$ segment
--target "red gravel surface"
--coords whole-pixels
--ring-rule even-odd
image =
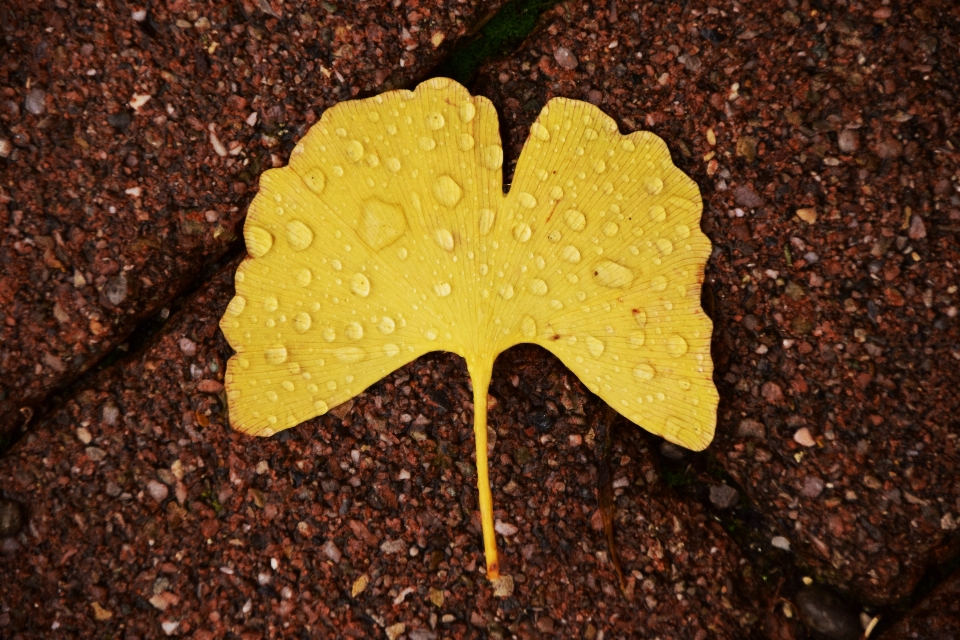
[[[490,397],[492,476],[504,571],[515,578],[513,595],[497,600],[482,573],[484,561],[475,493],[471,393],[463,360],[444,353],[421,358],[330,413],[270,439],[249,438],[228,429],[221,380],[230,350],[216,324],[232,294],[232,263],[195,297],[146,351],[96,376],[34,430],[0,464],[0,481],[7,497],[26,505],[28,526],[3,542],[0,563],[6,579],[0,589],[0,629],[15,637],[42,637],[54,631],[79,636],[157,637],[165,635],[268,637],[303,631],[308,637],[399,637],[402,624],[409,638],[545,636],[622,638],[649,632],[663,638],[744,637],[757,622],[757,578],[734,544],[698,503],[678,498],[661,482],[647,437],[635,429],[625,430],[612,451],[619,549],[628,575],[623,597],[608,558],[596,496],[595,437],[605,410],[561,364],[534,347],[516,349],[501,357]]]
[[[172,0],[145,5],[48,2],[4,2],[0,9],[4,53],[0,65],[0,407],[0,436],[11,436],[35,404],[91,366],[126,338],[138,320],[156,311],[234,244],[261,171],[284,162],[293,146],[324,109],[340,101],[410,83],[436,66],[457,39],[502,3],[498,0],[466,3],[438,0],[418,2],[281,2],[266,0],[199,2]]]
[[[620,120],[623,130],[650,129],[668,141],[676,163],[699,183],[704,199],[703,226],[716,246],[708,267],[704,303],[715,319],[714,356],[722,399],[716,441],[709,450],[765,516],[765,543],[782,535],[802,565],[865,602],[890,603],[908,595],[931,560],[955,550],[960,501],[958,438],[960,434],[960,320],[957,316],[960,278],[960,152],[960,123],[957,110],[959,9],[953,3],[915,3],[897,10],[878,3],[841,2],[829,9],[805,2],[747,2],[716,5],[695,1],[653,6],[621,2],[616,22],[609,21],[608,3],[565,3],[552,12],[541,30],[510,58],[485,68],[476,88],[492,98],[504,114],[514,159],[540,106],[557,94],[589,100]]]

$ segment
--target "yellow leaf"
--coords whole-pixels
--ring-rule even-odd
[[[326,412],[405,364],[430,351],[447,350],[465,357],[474,388],[478,479],[489,578],[499,576],[486,459],[486,396],[495,356],[514,345],[528,341],[552,351],[594,392],[628,419],[674,443],[701,451],[713,437],[718,396],[712,381],[711,322],[699,306],[703,269],[712,246],[699,227],[702,205],[697,185],[674,166],[664,141],[647,131],[621,136],[614,121],[591,104],[556,97],[543,108],[524,147],[509,195],[502,192],[503,155],[494,106],[451,80],[436,77],[409,91],[396,91],[330,108],[294,149],[289,166],[264,172],[243,229],[250,257],[237,269],[236,290],[220,325],[236,353],[227,364],[226,385],[232,427],[251,435],[268,436]]]

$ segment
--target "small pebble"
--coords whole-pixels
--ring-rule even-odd
[[[794,441],[805,447],[812,447],[816,445],[816,442],[812,436],[808,428],[804,427],[796,431],[793,437]]]
[[[847,153],[851,153],[857,150],[859,146],[859,140],[856,132],[845,128],[838,136],[838,145],[841,151]]]
[[[575,55],[567,48],[562,46],[555,49],[554,54],[554,58],[560,66],[568,70],[574,70],[578,65],[578,61]]]
[[[741,186],[733,189],[733,192],[736,203],[741,206],[748,208],[755,208],[762,205],[763,201],[755,191],[749,187],[745,186]]]
[[[797,217],[809,224],[814,224],[817,219],[817,214],[816,209],[812,208],[801,208],[796,211]]]
[[[14,536],[20,529],[22,525],[22,511],[19,503],[11,500],[0,499],[0,538],[8,538]]]
[[[29,91],[26,96],[24,105],[26,110],[30,113],[36,115],[40,115],[44,113],[46,105],[45,104],[45,99],[46,95],[44,91],[34,88]]]
[[[342,554],[338,547],[332,540],[329,540],[323,545],[322,550],[325,556],[331,560],[336,564],[338,564],[342,558]]]
[[[736,489],[725,484],[710,486],[709,496],[710,502],[719,509],[727,509],[736,505],[739,500],[739,493]]]
[[[167,498],[169,494],[169,488],[164,484],[155,480],[148,480],[146,488],[148,493],[156,502],[161,502]]]
[[[824,491],[824,482],[819,478],[815,476],[806,476],[803,481],[801,492],[802,495],[809,498],[816,498]]]
[[[685,456],[685,450],[672,443],[664,441],[660,446],[660,454],[668,459],[676,461],[682,460]]]
[[[763,439],[765,436],[765,428],[764,424],[756,420],[750,419],[744,419],[739,423],[737,433],[739,437]]]
[[[519,529],[514,525],[497,520],[494,527],[496,532],[503,536],[513,536],[518,533]]]
[[[179,341],[179,347],[182,353],[187,356],[195,356],[197,347],[196,343],[188,338],[181,338]]]
[[[919,240],[925,238],[927,234],[924,222],[921,216],[914,214],[911,219],[908,231],[908,236],[913,240]]]
[[[786,551],[790,551],[791,548],[789,540],[782,536],[776,536],[771,539],[771,545],[776,548]]]

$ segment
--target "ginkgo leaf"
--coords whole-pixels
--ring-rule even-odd
[[[499,576],[486,459],[486,395],[496,355],[526,341],[549,349],[595,393],[625,417],[676,444],[700,451],[713,439],[718,399],[709,351],[712,323],[700,308],[700,289],[711,244],[699,227],[702,205],[697,185],[673,165],[665,142],[649,132],[620,135],[614,121],[590,103],[554,98],[542,110],[523,149],[509,195],[502,192],[503,153],[493,104],[449,79],[436,78],[410,91],[396,91],[330,108],[294,149],[289,166],[264,172],[243,232],[250,255],[236,271],[236,296],[228,306],[220,327],[237,353],[229,360],[226,381],[232,427],[253,435],[268,436],[319,415],[354,396],[396,369],[430,351],[451,351],[465,357],[474,388],[478,479],[489,578]]]

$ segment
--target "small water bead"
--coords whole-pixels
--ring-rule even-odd
[[[434,290],[437,296],[442,298],[450,295],[452,289],[450,283],[445,282],[441,282],[434,285]]]
[[[388,357],[393,357],[397,356],[400,352],[399,348],[396,344],[388,343],[383,346],[383,350],[384,354]]]
[[[505,300],[510,300],[515,294],[513,286],[509,284],[506,284],[499,287],[498,293],[501,298]]]
[[[644,310],[634,309],[632,313],[633,313],[634,319],[638,326],[644,327],[647,321],[647,316]]]
[[[401,164],[400,160],[394,157],[385,159],[385,166],[391,171],[395,173],[401,170]]]
[[[356,347],[345,347],[333,350],[333,354],[336,360],[345,364],[351,364],[359,362],[363,360],[365,356],[365,352],[361,349]]]
[[[633,141],[629,139],[624,139],[621,143],[621,147],[625,150],[629,152],[635,151],[636,147]]]
[[[311,316],[305,312],[299,312],[294,318],[294,325],[297,332],[302,334],[309,330],[312,322]]]
[[[627,267],[608,260],[601,261],[594,271],[594,275],[600,284],[612,288],[627,288],[633,281],[635,276],[633,271]]]
[[[521,192],[518,196],[518,200],[520,205],[525,208],[529,209],[533,209],[537,205],[537,201],[535,197],[531,194],[527,192]]]
[[[308,286],[312,280],[312,272],[307,268],[303,268],[298,270],[296,276],[297,283],[301,286],[304,287]]]
[[[246,307],[246,299],[241,296],[235,296],[230,301],[226,309],[226,313],[235,317],[240,315]]]
[[[377,326],[380,332],[386,335],[391,334],[395,330],[396,324],[394,320],[388,316],[383,316]]]
[[[329,408],[326,402],[318,399],[313,404],[315,410],[319,413],[316,415],[323,415],[328,412]]]
[[[496,212],[490,209],[483,209],[479,211],[479,229],[480,235],[484,236],[488,234],[492,228],[496,217]]]
[[[428,128],[435,131],[444,127],[445,123],[445,118],[440,112],[431,112],[425,116],[425,123]]]
[[[346,137],[347,133],[346,129],[342,127],[339,127],[335,129],[335,133],[340,137]]]
[[[339,260],[333,259],[330,263],[332,267],[335,271],[338,271],[342,270],[342,264]]]
[[[633,375],[640,380],[650,380],[654,378],[656,372],[652,366],[647,364],[641,364],[633,369]]]
[[[542,182],[547,180],[551,174],[542,168],[536,168],[535,173],[536,177]]]
[[[278,306],[278,301],[275,297],[271,296],[266,296],[263,301],[263,309],[269,312],[273,312],[277,310]]]
[[[532,232],[530,226],[525,223],[519,223],[513,227],[513,235],[516,240],[521,243],[525,243],[530,239]]]
[[[589,354],[594,357],[600,357],[604,351],[605,347],[604,343],[600,340],[592,336],[588,336],[585,340]]]
[[[586,225],[586,219],[583,213],[573,209],[566,211],[564,219],[568,227],[575,231],[580,231],[584,229]]]
[[[281,364],[286,361],[288,354],[285,346],[281,345],[277,345],[267,348],[264,352],[264,356],[267,363],[274,365]]]
[[[550,189],[549,194],[550,198],[555,201],[560,200],[563,196],[563,192],[562,188],[558,186],[555,186]]]
[[[237,360],[237,366],[241,369],[246,369],[249,367],[250,363],[249,359],[238,355]]]
[[[563,237],[559,230],[552,230],[547,236],[547,238],[550,242],[555,243],[559,241]]]
[[[433,193],[438,202],[448,207],[454,207],[460,200],[463,194],[462,189],[459,184],[447,175],[442,175],[434,182],[433,189]]]
[[[265,326],[269,328],[273,328],[276,324],[273,318],[268,318],[265,322]]]
[[[293,220],[286,224],[286,231],[288,244],[295,250],[301,251],[309,247],[313,240],[314,236],[312,230],[299,220]]]
[[[269,401],[277,401],[278,397],[278,395],[275,391],[271,390],[268,390],[265,394]]]
[[[503,149],[498,145],[491,145],[483,148],[482,153],[482,161],[485,167],[490,170],[497,170],[502,166],[503,160]]]
[[[606,163],[602,160],[600,160],[595,163],[593,168],[595,173],[600,174],[604,172],[606,168]]]
[[[522,320],[520,325],[521,333],[525,338],[531,339],[536,337],[537,328],[535,320],[529,316],[525,316]]]
[[[326,385],[327,390],[331,392],[336,390],[338,385],[335,381],[331,380],[331,381],[326,382],[325,387]]]
[[[337,177],[341,177],[344,175],[344,171],[342,167],[338,165],[334,165],[331,169],[332,173]]]
[[[371,285],[369,279],[363,273],[355,273],[350,280],[350,288],[351,292],[360,297],[366,298],[365,297],[369,296],[371,289]]]
[[[531,134],[538,139],[542,141],[549,141],[550,137],[550,134],[547,128],[539,123],[540,122],[535,122],[531,127]]]
[[[257,226],[247,225],[244,230],[244,237],[248,252],[255,258],[260,258],[267,254],[273,245],[273,237],[269,232],[262,228]]]
[[[430,341],[435,341],[438,336],[438,331],[434,328],[430,328],[424,334],[426,338]]]
[[[628,338],[628,342],[632,345],[636,347],[644,346],[645,338],[645,333],[642,331],[634,331]]]
[[[322,193],[325,187],[326,179],[322,171],[318,168],[313,168],[306,172],[303,178],[303,180],[310,190],[318,195]]]
[[[648,214],[649,218],[656,222],[663,222],[666,218],[666,213],[665,208],[659,205],[654,205],[649,209]]]
[[[459,135],[458,144],[459,148],[463,151],[467,151],[473,148],[475,144],[474,138],[471,134],[467,133],[463,133]]]
[[[244,272],[239,269],[238,270],[235,276],[235,281],[238,283],[243,283],[245,280],[245,276]]]
[[[650,288],[655,291],[659,292],[665,290],[667,286],[667,281],[666,277],[662,276],[656,276],[651,279]]]
[[[580,251],[576,247],[569,245],[562,249],[561,254],[562,259],[568,262],[572,263],[576,263],[580,261],[581,257]]]
[[[546,261],[543,257],[538,255],[535,259],[535,265],[536,265],[538,269],[544,269],[546,265]]]
[[[293,383],[289,381],[284,381],[281,383],[281,387],[285,390],[289,392],[294,391],[295,387]]]
[[[673,245],[671,241],[665,238],[661,238],[656,241],[657,250],[658,249],[662,255],[668,255],[672,253],[673,249]]]
[[[346,325],[344,333],[351,340],[355,341],[360,339],[364,336],[364,331],[362,325],[356,322],[351,322]]]
[[[558,311],[562,310],[564,307],[563,303],[560,300],[554,299],[550,301],[550,307],[555,310]]]
[[[428,136],[424,136],[419,138],[419,145],[423,151],[428,151],[433,150],[436,146],[436,140]]]
[[[683,390],[690,390],[692,386],[691,382],[686,379],[681,379],[677,381],[677,385]]]
[[[434,237],[435,241],[439,247],[446,251],[453,251],[454,247],[454,240],[451,232],[446,229],[439,229],[435,232]]]
[[[460,103],[458,111],[459,116],[462,122],[467,123],[471,122],[474,118],[476,114],[476,106],[470,101],[465,101]]]
[[[358,162],[363,158],[364,152],[364,146],[359,140],[352,140],[346,145],[345,152],[348,158],[353,162]]]
[[[546,295],[548,291],[548,285],[544,280],[540,279],[533,279],[529,285],[529,290],[533,295],[540,296]]]
[[[335,341],[336,337],[336,333],[334,329],[330,327],[328,327],[323,330],[322,334],[324,338],[327,342],[331,342]]]
[[[664,185],[663,180],[655,176],[651,176],[646,179],[644,184],[646,189],[648,193],[652,195],[656,195],[660,193],[663,189]]]
[[[293,375],[300,373],[301,369],[299,364],[296,362],[289,362],[287,365],[287,369],[290,374]],[[309,379],[310,375],[309,373],[305,373],[304,376],[305,379]]]
[[[605,236],[611,237],[615,236],[619,230],[619,226],[613,222],[608,222],[603,228],[603,232]]]
[[[666,349],[669,354],[675,357],[680,357],[687,353],[688,349],[688,344],[684,338],[675,334],[667,338],[666,343]]]

